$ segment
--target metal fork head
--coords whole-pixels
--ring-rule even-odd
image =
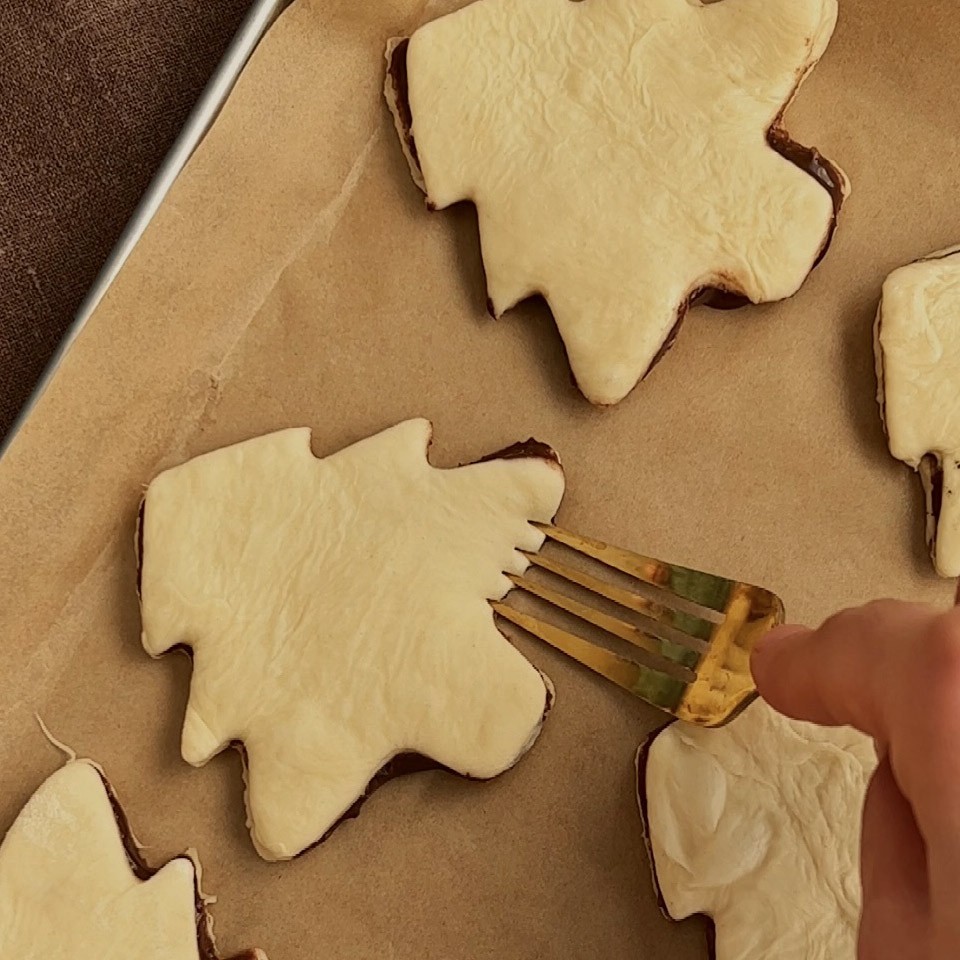
[[[768,590],[667,563],[548,525],[538,525],[547,538],[630,578],[627,586],[614,584],[612,576],[597,576],[541,553],[526,555],[531,565],[524,577],[509,575],[515,587],[603,634],[628,643],[633,649],[629,658],[587,638],[498,601],[492,604],[498,614],[645,701],[682,720],[706,727],[725,725],[757,696],[750,669],[750,654],[759,637],[784,620],[781,600]],[[568,584],[567,593],[529,575],[537,569]],[[583,601],[569,594],[569,586],[587,597]]]

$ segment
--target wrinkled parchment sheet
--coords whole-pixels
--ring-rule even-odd
[[[626,401],[610,411],[591,408],[571,385],[559,339],[543,304],[524,305],[498,323],[487,317],[474,214],[469,206],[431,215],[409,176],[381,97],[384,42],[449,8],[447,3],[296,1],[267,35],[209,136],[195,155],[0,467],[0,830],[58,761],[33,719],[39,712],[56,736],[103,763],[153,859],[198,847],[224,952],[258,944],[275,960],[447,960],[451,958],[705,960],[707,928],[699,920],[673,927],[659,914],[647,867],[633,788],[634,749],[661,721],[657,714],[528,639],[519,646],[556,681],[557,701],[538,746],[512,772],[486,785],[434,772],[391,783],[325,845],[288,865],[259,862],[244,827],[239,758],[231,751],[197,772],[180,761],[178,739],[190,674],[186,657],[152,662],[140,648],[132,529],[142,486],[162,468],[227,443],[293,424],[313,427],[315,452],[322,455],[406,417],[427,416],[436,426],[433,462],[452,466],[532,435],[557,447],[570,483],[559,519],[570,527],[672,560],[762,583],[781,593],[793,618],[813,622],[836,607],[884,594],[948,603],[953,586],[935,579],[923,547],[920,483],[887,453],[875,405],[871,325],[883,277],[891,268],[959,240],[960,120],[952,93],[960,40],[953,0],[843,0],[836,39],[787,116],[795,138],[818,146],[849,172],[854,187],[830,255],[791,302],[728,313],[693,310],[672,353]]]

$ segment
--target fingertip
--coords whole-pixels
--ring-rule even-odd
[[[769,661],[771,654],[775,654],[778,649],[782,649],[784,643],[799,636],[811,634],[809,628],[799,625],[785,624],[773,628],[758,640],[752,651],[751,662],[753,666],[759,665],[761,669]]]
[[[797,657],[790,655],[796,648],[795,641],[813,634],[808,628],[798,625],[782,625],[771,630],[758,641],[753,650],[750,665],[752,676],[759,693],[771,706],[783,712],[790,712],[791,702],[795,697],[796,665],[791,662]]]
[[[930,609],[895,601],[875,601],[865,606],[839,611],[813,631],[794,626],[777,627],[758,643],[750,664],[758,692],[771,707],[793,718],[823,725],[851,725],[876,738],[885,739],[887,701],[896,700],[902,687],[897,668],[918,638],[926,635],[936,616]]]

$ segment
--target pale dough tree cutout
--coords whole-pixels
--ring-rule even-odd
[[[182,736],[183,757],[200,766],[233,742],[245,748],[248,816],[255,847],[267,859],[291,858],[322,839],[382,778],[410,768],[411,754],[475,779],[490,779],[512,766],[535,741],[552,697],[545,678],[498,632],[488,600],[502,598],[512,586],[503,571],[520,574],[529,563],[519,550],[537,551],[544,537],[529,521],[551,521],[564,491],[563,473],[552,450],[531,440],[491,459],[455,469],[435,469],[426,458],[432,429],[426,420],[409,420],[319,461],[311,452],[309,429],[289,429],[208,454],[162,474],[149,485],[141,518],[143,646],[155,657],[180,644],[193,649],[194,670]]]
[[[960,247],[938,252],[893,272],[885,281],[875,328],[875,345],[879,390],[878,398],[891,453],[919,472],[926,495],[926,538],[936,570],[942,577],[960,577]]]
[[[27,803],[0,844],[0,960],[217,960],[210,920],[197,885],[197,867],[189,856],[177,857],[155,872],[146,866],[120,810],[108,789],[99,768],[89,761],[72,760],[46,780]],[[251,951],[233,960],[267,960],[260,951]]]
[[[708,731],[675,722],[641,751],[639,764],[641,803],[658,886],[668,914],[676,920],[703,913],[715,921],[717,960],[855,960],[861,898],[859,860],[861,817],[868,781],[877,763],[872,740],[848,728],[828,729],[788,720],[759,701],[727,727]]]
[[[791,141],[781,126],[781,114],[828,45],[837,17],[837,0],[724,0],[706,5],[692,0],[481,0],[419,28],[408,41],[391,41],[386,91],[413,174],[435,209],[470,199],[477,209],[491,312],[497,317],[530,295],[543,294],[553,312],[579,388],[598,405],[620,402],[666,351],[690,303],[712,290],[716,306],[779,300],[795,294],[828,245],[848,183],[841,171],[815,151]]]

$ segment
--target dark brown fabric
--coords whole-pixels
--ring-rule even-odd
[[[253,0],[0,0],[0,439],[6,433],[59,342],[85,294]]]

